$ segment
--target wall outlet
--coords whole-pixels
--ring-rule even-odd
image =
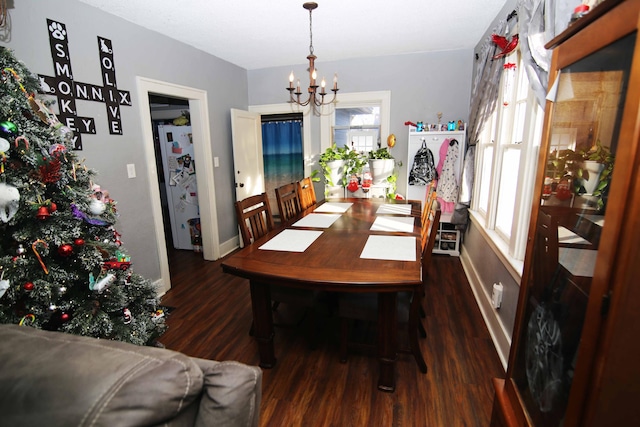
[[[492,295],[492,305],[495,309],[499,309],[501,305],[502,301],[503,291],[503,285],[500,283],[495,283],[493,284]]]

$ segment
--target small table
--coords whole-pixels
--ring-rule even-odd
[[[270,284],[283,286],[339,292],[377,292],[379,297],[378,330],[378,352],[380,367],[378,386],[380,390],[391,392],[395,390],[395,363],[397,356],[397,291],[416,291],[421,285],[421,246],[420,201],[348,198],[350,199],[332,199],[316,207],[309,208],[301,214],[300,219],[309,215],[340,214],[327,228],[298,227],[295,220],[289,225],[277,228],[252,244],[231,255],[222,262],[223,272],[249,279],[254,323],[254,336],[258,344],[261,368],[272,368],[276,362],[273,339],[274,335],[273,320],[270,305]],[[414,248],[404,252],[412,260],[372,259],[360,257],[370,236],[404,237],[405,248],[410,238]],[[285,230],[309,230],[322,231],[303,252],[259,249],[268,242],[275,243],[273,239]],[[370,230],[376,218],[383,215],[387,218],[404,217],[402,225],[406,225],[406,217],[414,217],[413,227],[408,231],[380,231]],[[395,247],[387,247],[389,258],[400,257]]]

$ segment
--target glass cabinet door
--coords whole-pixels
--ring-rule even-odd
[[[531,218],[537,223],[528,278],[528,297],[512,375],[514,383],[530,418],[536,426],[554,427],[562,425],[570,392],[601,234],[605,226],[604,215],[617,146],[624,143],[618,137],[636,35],[631,34],[562,69],[549,93],[554,97],[547,140],[543,147],[546,152],[545,172],[537,218]]]

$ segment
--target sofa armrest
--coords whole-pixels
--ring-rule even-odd
[[[204,373],[204,388],[200,403],[199,413],[196,422],[196,427],[214,426],[258,426],[260,411],[262,379],[262,372],[260,368],[233,361],[225,361],[219,362],[201,359],[192,358]]]

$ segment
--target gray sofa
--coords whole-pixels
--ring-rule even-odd
[[[262,373],[259,368],[232,361],[220,362],[189,357],[180,353],[160,348],[142,347],[120,342],[90,338],[14,325],[0,325],[0,425],[13,426],[171,426],[258,426],[260,410]]]

